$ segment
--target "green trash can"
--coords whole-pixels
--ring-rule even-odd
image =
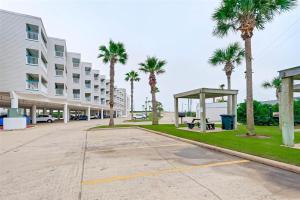
[[[227,130],[233,130],[234,128],[235,119],[235,115],[227,115],[223,114],[225,115],[220,115],[221,117],[222,125],[222,129]]]

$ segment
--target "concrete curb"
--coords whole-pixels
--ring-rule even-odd
[[[280,162],[252,155],[235,151],[215,146],[199,142],[186,139],[171,135],[156,131],[140,127],[134,127],[132,128],[137,128],[146,131],[164,136],[178,140],[195,145],[206,148],[216,151],[224,153],[238,157],[256,162],[270,166],[289,171],[295,173],[300,174],[300,167],[293,165]]]

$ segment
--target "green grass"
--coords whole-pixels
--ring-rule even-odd
[[[165,133],[183,138],[201,142],[216,146],[250,154],[270,159],[300,166],[300,149],[294,149],[281,146],[282,142],[282,138],[281,133],[278,127],[266,126],[256,126],[256,133],[259,135],[269,136],[271,138],[266,138],[262,139],[251,137],[240,137],[246,133],[246,127],[242,125],[238,127],[238,130],[220,132],[210,133],[202,133],[184,130],[176,129],[174,125],[140,125],[140,127]],[[295,137],[295,143],[300,143],[300,134],[296,132]]]

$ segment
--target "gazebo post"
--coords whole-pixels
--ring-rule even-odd
[[[204,94],[203,92],[199,94],[200,104],[200,110],[201,126],[201,130],[202,132],[206,132],[206,112],[205,97],[205,92]]]
[[[178,112],[178,97],[177,99],[174,95],[174,113],[175,117],[174,115],[175,125],[177,129],[179,127],[178,123],[179,125]]]
[[[293,80],[292,76],[287,78],[283,78],[282,81],[281,91],[280,104],[280,117],[282,124],[282,130],[283,144],[287,146],[294,146],[294,123],[293,98]]]
[[[232,114],[235,115],[234,120],[234,129],[237,129],[237,95],[232,95],[231,101],[232,100],[231,102],[232,106]]]

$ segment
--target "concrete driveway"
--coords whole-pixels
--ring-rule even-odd
[[[66,124],[59,124],[45,125],[22,131],[0,132],[0,199],[10,200],[15,199],[25,200],[48,199],[54,200],[59,199],[66,200],[87,199],[85,200],[144,199],[188,200],[197,199],[222,200],[244,199],[281,199],[300,199],[300,175],[281,170],[213,151],[138,129],[117,129],[90,131],[85,130],[104,121],[98,120],[93,120],[89,122],[77,122]]]

